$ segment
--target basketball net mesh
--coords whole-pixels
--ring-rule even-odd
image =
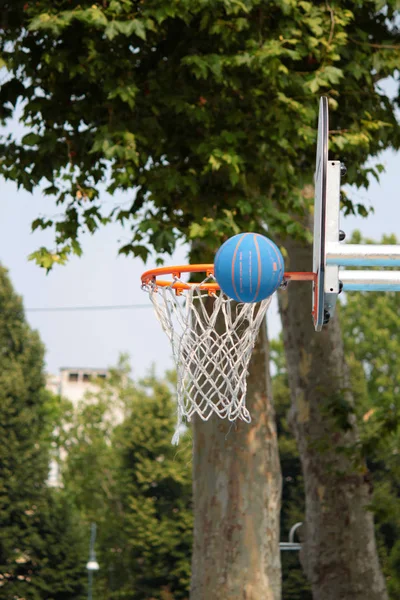
[[[259,303],[236,303],[221,292],[214,294],[212,300],[208,291],[199,289],[200,283],[177,295],[172,283],[182,281],[176,277],[169,287],[158,287],[155,282],[146,283],[143,287],[148,292],[158,320],[170,341],[177,372],[177,425],[172,442],[178,445],[181,426],[185,420],[190,421],[194,414],[198,414],[201,419],[207,421],[213,413],[232,422],[239,418],[250,423],[251,417],[246,405],[247,376],[249,363],[259,329],[271,301],[271,297]],[[216,281],[213,276],[208,276],[202,284]]]

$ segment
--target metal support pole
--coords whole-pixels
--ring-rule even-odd
[[[92,595],[93,577],[93,571],[89,570],[88,571],[88,600],[92,600]]]
[[[343,284],[343,291],[385,291],[383,292],[393,291],[397,292],[400,291],[400,271],[377,271],[355,270],[341,270],[339,273],[339,279]]]
[[[93,572],[99,570],[99,565],[96,559],[96,554],[94,548],[95,541],[96,537],[96,524],[92,522],[91,527],[91,532],[89,550],[89,560],[86,566],[88,573],[88,600],[92,600],[93,578]]]
[[[296,522],[292,527],[289,533],[289,541],[290,543],[294,543],[294,534],[298,528],[302,526],[303,523],[301,522]]]
[[[289,541],[287,542],[282,542],[279,544],[281,552],[282,551],[299,551],[301,548],[301,544],[299,543],[294,542],[294,534],[297,529],[302,525],[302,522],[299,522],[292,526],[292,527],[289,533]]]
[[[400,245],[386,245],[364,244],[342,244],[338,242],[333,242],[327,243],[326,254],[326,265],[333,265],[359,267],[400,267]]]

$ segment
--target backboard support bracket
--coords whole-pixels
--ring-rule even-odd
[[[330,246],[334,244],[339,244],[339,222],[341,165],[340,161],[328,161],[327,168],[326,203],[325,220],[323,227],[325,238],[325,249],[324,264],[325,272],[323,293],[323,309],[324,321],[328,321],[334,314],[339,290],[339,266],[336,264],[331,264],[326,261],[326,256],[329,251]]]

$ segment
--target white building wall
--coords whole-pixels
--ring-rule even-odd
[[[99,389],[98,382],[108,376],[107,369],[72,368],[66,367],[60,369],[60,375],[48,375],[46,388],[50,391],[71,401],[75,407],[84,397],[86,393],[96,393]]]

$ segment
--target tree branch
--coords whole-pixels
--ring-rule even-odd
[[[328,12],[329,10],[331,21],[331,26],[328,41],[328,45],[330,45],[333,39],[334,30],[335,26],[335,22],[334,11],[330,5],[329,4],[327,0],[326,1],[326,5]]]
[[[373,48],[382,49],[396,50],[400,50],[400,44],[396,45],[396,44],[392,45],[388,44],[381,44],[366,42],[361,42],[356,40],[352,38],[349,38],[350,41],[358,45],[363,46],[368,46]]]

